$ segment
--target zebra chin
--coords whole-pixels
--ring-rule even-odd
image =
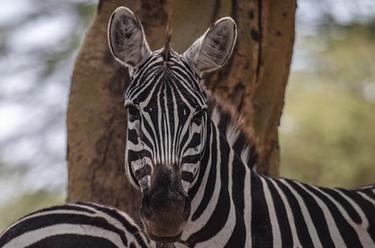
[[[182,234],[182,232],[187,222],[187,218],[181,219],[181,215],[176,216],[176,213],[172,213],[175,211],[170,211],[172,212],[167,212],[161,215],[161,214],[151,216],[152,221],[143,215],[145,214],[141,214],[143,223],[146,231],[149,237],[153,240],[159,242],[165,243],[169,243],[174,242],[179,240]]]
[[[185,226],[186,222],[182,225],[176,230],[176,229],[166,227],[166,225],[160,225],[164,227],[160,230],[160,226],[156,227],[151,223],[146,220],[147,221],[144,221],[146,232],[149,238],[154,241],[164,243],[172,243],[180,240],[180,238],[182,234],[183,227]]]

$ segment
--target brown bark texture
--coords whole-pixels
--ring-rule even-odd
[[[68,133],[68,201],[91,201],[121,208],[137,219],[140,201],[138,192],[132,188],[124,174],[124,157],[126,133],[126,114],[123,105],[123,94],[129,80],[126,69],[121,67],[112,57],[107,46],[106,30],[109,17],[113,10],[120,6],[127,6],[137,14],[145,28],[146,35],[152,49],[159,49],[165,41],[165,29],[168,23],[173,31],[172,46],[181,53],[217,19],[224,16],[232,16],[238,24],[238,41],[232,58],[223,69],[205,77],[205,85],[223,100],[233,104],[241,112],[248,127],[256,137],[260,153],[259,167],[262,172],[277,176],[279,164],[278,127],[284,103],[284,94],[289,72],[294,38],[294,31],[296,0],[273,1],[269,0],[245,0],[241,1],[215,0],[202,1],[196,0],[185,1],[179,0],[143,0],[137,1],[101,0],[95,17],[86,34],[76,61],[73,73],[69,100],[67,121]]]

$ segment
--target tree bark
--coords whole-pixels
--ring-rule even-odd
[[[284,95],[290,68],[294,41],[294,36],[296,0],[275,1],[267,0],[247,1],[233,1],[229,8],[223,13],[219,7],[217,13],[231,15],[236,21],[238,25],[238,42],[232,58],[223,70],[209,75],[205,81],[209,88],[223,99],[228,99],[242,114],[247,125],[256,138],[260,156],[257,168],[260,172],[274,176],[278,176],[280,159],[278,136],[278,128],[284,104]]]
[[[124,160],[126,121],[126,115],[123,106],[123,93],[129,80],[126,70],[114,61],[108,49],[106,34],[107,22],[112,11],[119,6],[126,6],[132,9],[140,18],[145,28],[146,35],[152,49],[160,48],[165,41],[165,27],[169,21],[173,31],[172,46],[181,53],[217,19],[223,16],[232,16],[238,24],[238,42],[232,57],[224,69],[205,77],[205,85],[223,99],[228,99],[243,115],[248,127],[255,134],[260,152],[259,168],[262,172],[273,175],[278,175],[279,158],[278,135],[277,129],[283,106],[285,89],[289,72],[294,36],[295,0],[275,1],[265,0],[238,1],[218,0],[201,1],[195,0],[186,1],[148,0],[135,1],[100,0],[97,13],[85,37],[74,68],[67,116],[68,138],[68,201],[92,201],[121,208],[137,219],[140,200],[136,191],[129,184],[124,173]]]

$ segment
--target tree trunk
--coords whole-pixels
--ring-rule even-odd
[[[97,14],[85,37],[74,68],[68,110],[68,201],[84,200],[97,202],[121,208],[134,217],[138,217],[139,200],[138,193],[129,184],[124,173],[124,161],[126,118],[123,102],[123,93],[128,81],[127,71],[114,61],[107,47],[106,30],[109,16],[116,7],[124,5],[132,9],[140,18],[145,28],[146,35],[152,49],[160,48],[165,40],[165,27],[169,21],[173,31],[172,46],[181,53],[218,18],[228,15],[233,17],[238,24],[238,42],[233,56],[223,70],[209,75],[205,79],[205,85],[223,99],[229,99],[243,115],[248,127],[252,130],[257,140],[260,153],[259,170],[272,175],[278,175],[279,158],[278,135],[277,130],[283,106],[285,89],[289,72],[294,36],[295,0],[275,1],[265,0],[221,1],[217,0],[203,1],[194,0],[186,1],[148,0],[136,1],[102,0],[99,4]]]
[[[275,1],[267,0],[245,1],[235,1],[225,12],[221,12],[220,3],[216,15],[230,14],[236,21],[238,25],[238,42],[231,60],[224,69],[208,76],[206,83],[211,90],[225,99],[229,99],[243,116],[249,128],[256,137],[260,156],[258,170],[266,174],[277,176],[280,162],[278,135],[278,128],[284,103],[285,90],[289,73],[293,48],[295,19],[296,1],[292,0]]]

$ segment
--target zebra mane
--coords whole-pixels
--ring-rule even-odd
[[[163,54],[163,58],[164,62],[170,61],[169,60],[170,56],[171,44],[170,46],[172,35],[172,31],[169,25],[167,25],[166,30],[166,41],[164,45]]]
[[[258,153],[255,136],[253,134],[246,126],[243,119],[232,105],[227,104],[223,102],[219,99],[213,93],[206,91],[208,94],[208,110],[212,120],[219,130],[221,134],[225,136],[230,144],[234,150],[236,155],[240,157],[243,162],[250,168],[256,169],[258,158]]]

